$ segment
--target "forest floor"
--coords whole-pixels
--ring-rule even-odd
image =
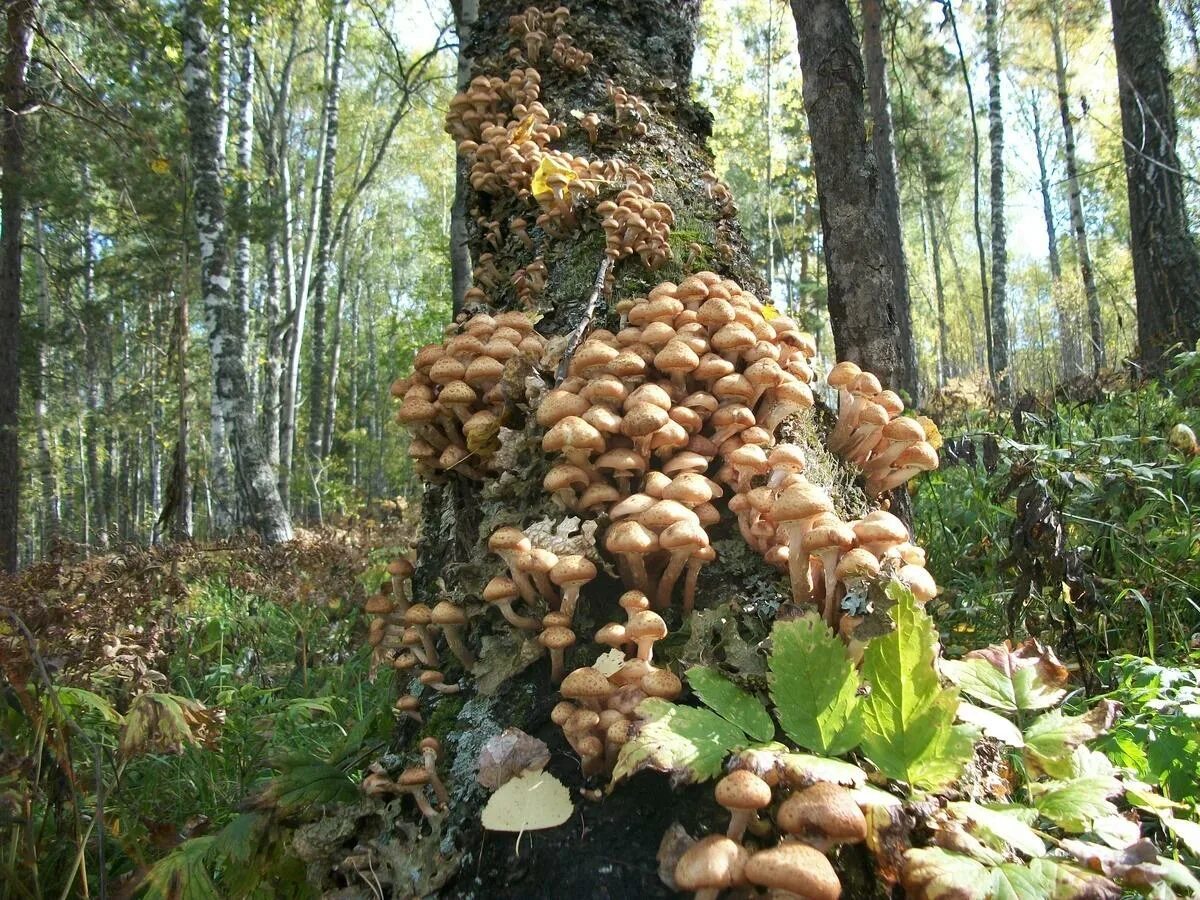
[[[301,890],[307,874],[291,830],[331,802],[360,802],[357,785],[368,765],[385,754],[397,727],[390,711],[397,689],[390,671],[373,678],[362,603],[381,583],[387,561],[413,547],[416,516],[393,510],[389,516],[361,519],[348,528],[305,532],[291,545],[266,550],[249,541],[116,552],[36,565],[0,587],[4,703],[0,707],[0,897],[96,893],[101,873],[112,893],[195,897],[249,895],[262,871]],[[915,487],[916,531],[944,594],[930,606],[949,657],[1009,636],[1034,636],[1057,648],[1074,675],[1079,703],[1104,694],[1125,703],[1125,715],[1101,749],[1179,802],[1195,804],[1200,753],[1193,716],[1200,686],[1195,636],[1200,630],[1200,456],[1172,446],[1170,430],[1200,409],[1200,362],[1193,354],[1162,384],[1101,388],[1089,396],[1026,398],[1004,416],[941,396],[934,412],[945,436],[941,468]],[[499,894],[530,895],[505,840],[481,848],[478,872]],[[645,776],[588,813],[601,816],[669,790],[664,779]],[[568,836],[526,843],[525,854],[571,854]],[[645,884],[641,895],[659,894],[661,885]],[[666,802],[650,806],[666,816]]]

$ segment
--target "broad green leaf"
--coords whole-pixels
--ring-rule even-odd
[[[621,749],[613,775],[612,784],[647,768],[668,773],[675,784],[704,781],[719,775],[725,756],[748,743],[745,732],[706,709],[676,705],[659,698],[650,698],[639,703],[636,711],[641,721],[636,734]]]
[[[1135,839],[1127,844],[1115,848],[1081,840],[1065,839],[1060,847],[1089,869],[1102,873],[1115,881],[1139,888],[1162,883],[1180,891],[1182,896],[1194,896],[1200,892],[1200,883],[1182,864],[1159,856],[1158,850],[1149,839]]]
[[[909,900],[1117,900],[1121,893],[1117,885],[1102,875],[1050,858],[1037,858],[1026,864],[1004,864],[990,868],[966,855],[931,847],[908,850],[904,856],[903,884]]]
[[[343,769],[306,754],[290,759],[283,764],[280,774],[268,780],[254,802],[254,807],[260,809],[276,809],[281,816],[292,815],[337,802],[351,802],[359,797],[358,788]]]
[[[1160,819],[1165,828],[1179,841],[1184,845],[1193,856],[1200,857],[1200,824],[1193,821],[1178,818],[1169,814],[1160,814]]]
[[[861,738],[862,722],[859,700],[857,696],[858,679],[853,665],[846,655],[845,646],[818,616],[810,615],[799,619],[776,623],[772,632],[772,650],[768,661],[770,690],[780,724],[788,737],[803,748],[830,755],[844,754],[857,746]]]
[[[968,856],[934,847],[907,850],[905,854],[902,881],[906,896],[914,900],[987,900],[991,895],[988,891],[989,869],[981,863]]]
[[[207,858],[215,840],[214,836],[190,838],[152,866],[142,882],[146,892],[142,895],[147,900],[220,900],[221,896],[209,873],[211,867]]]
[[[1107,798],[1121,790],[1120,784],[1115,778],[1100,776],[1089,776],[1064,781],[1029,783],[1028,789],[1035,806],[1043,815],[1068,832],[1079,833],[1089,830],[1096,820],[1117,814],[1117,809]]]
[[[1042,714],[1024,732],[1026,762],[1035,773],[1043,772],[1053,778],[1069,778],[1079,773],[1074,770],[1072,759],[1077,747],[1102,735],[1111,727],[1120,705],[1105,699],[1087,712],[1078,716],[1068,716],[1057,710]]]
[[[1006,852],[1010,847],[1029,857],[1040,857],[1046,854],[1046,846],[1031,827],[1023,821],[1021,814],[986,807],[970,802],[950,802],[946,810],[955,818],[967,824],[968,831],[990,848],[999,852]]]
[[[806,754],[788,753],[780,756],[780,764],[784,776],[790,784],[801,786],[819,782],[831,782],[848,786],[857,786],[866,783],[866,773],[857,766],[840,760]]]
[[[942,688],[934,668],[936,635],[931,619],[914,600],[911,592],[894,581],[886,590],[896,604],[891,611],[896,624],[896,631],[869,642],[863,660],[863,678],[870,683],[871,693],[860,703],[863,711],[863,750],[885,775],[920,788],[933,789],[944,787],[959,777],[973,754],[974,727],[953,725],[959,702],[957,688]]]
[[[98,715],[105,721],[111,723],[120,723],[122,719],[120,715],[108,701],[99,695],[85,689],[74,687],[57,687],[55,691],[58,701],[69,715],[84,711],[89,711]]]
[[[767,741],[774,737],[775,727],[768,712],[759,699],[738,686],[722,674],[709,667],[697,666],[687,670],[685,674],[690,687],[703,702],[724,719],[740,728],[756,741]]]
[[[965,700],[960,700],[956,715],[957,719],[980,729],[985,736],[992,738],[1010,746],[1020,747],[1024,746],[1024,739],[1019,729],[1012,721],[992,711],[973,704]]]
[[[1052,858],[1045,857],[1031,860],[1027,865],[1005,864],[999,867],[999,873],[1016,893],[1009,895],[1020,900],[1117,900],[1121,895],[1121,890],[1117,885],[1102,875]]]
[[[941,667],[943,674],[961,687],[964,692],[987,704],[1009,712],[1039,710],[1057,705],[1066,694],[1068,672],[1051,651],[1033,638],[1014,648],[1010,642],[969,653],[961,660],[942,660]]]

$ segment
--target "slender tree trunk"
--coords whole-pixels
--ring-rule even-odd
[[[469,187],[467,179],[468,164],[466,160],[456,157],[455,180],[455,192],[451,208],[450,231],[450,255],[452,282],[452,307],[455,314],[461,309],[465,293],[471,287],[473,266],[468,243],[466,194]],[[478,17],[479,0],[451,0],[458,43],[456,79],[457,88],[462,91],[467,85],[470,78],[471,60],[465,51],[471,40],[471,29]]]
[[[1085,295],[1090,339],[1092,347],[1092,372],[1097,376],[1105,364],[1105,350],[1099,297],[1091,262],[1078,171],[1074,130],[1069,108],[1068,73],[1063,40],[1060,0],[1054,0],[1051,12],[1051,30],[1055,59],[1055,69],[1058,104],[1064,136],[1064,157],[1067,175],[1070,218]]]
[[[901,369],[900,383],[915,406],[920,402],[917,357],[912,318],[907,265],[903,240],[901,205],[887,73],[887,60],[883,49],[882,30],[882,0],[862,0],[863,30],[863,50],[869,107],[872,123],[871,140],[879,175],[879,195],[889,259],[891,264]]]
[[[767,231],[767,265],[765,277],[769,290],[773,292],[775,271],[775,226],[773,208],[773,140],[774,134],[773,99],[773,77],[775,34],[775,6],[769,3],[767,9],[768,16],[766,40],[765,83],[765,120],[764,125],[766,148],[765,158],[766,174],[764,188]]]
[[[253,95],[255,55],[254,40],[256,16],[252,9],[246,13],[243,23],[244,32],[240,51],[237,99],[237,148],[233,198],[236,233],[232,278],[232,293],[243,321],[242,346],[248,349],[250,337],[249,325],[250,311],[252,249],[250,232],[252,163],[254,138],[254,110]]]
[[[84,384],[87,413],[85,421],[85,442],[87,475],[91,521],[89,531],[97,546],[103,548],[108,545],[108,511],[106,507],[100,450],[103,444],[103,427],[104,413],[101,398],[101,343],[103,334],[107,327],[104,311],[96,299],[95,278],[95,239],[92,232],[91,205],[91,183],[89,166],[84,164],[81,181],[87,207],[84,213],[81,250],[82,264],[82,288],[81,319],[84,331]]]
[[[333,197],[338,145],[340,92],[346,40],[349,26],[349,0],[340,0],[333,5],[331,13],[335,18],[335,35],[325,99],[325,147],[319,204],[312,298],[312,338],[308,387],[309,415],[308,438],[309,453],[315,469],[324,457],[321,437],[328,399],[326,395],[326,330],[327,296],[333,270]]]
[[[341,356],[342,334],[342,318],[344,313],[348,287],[347,283],[351,277],[348,263],[349,241],[344,235],[341,242],[338,280],[331,326],[329,372],[325,422],[323,424],[321,443],[322,457],[327,457],[331,453],[336,421],[337,391]],[[364,257],[369,253],[369,235],[360,252]]]
[[[290,540],[292,531],[290,519],[280,500],[273,471],[268,464],[250,398],[240,337],[242,330],[237,308],[229,294],[230,282],[227,273],[228,237],[222,181],[216,165],[216,114],[210,88],[208,34],[202,18],[203,0],[187,0],[184,6],[184,71],[185,97],[195,184],[195,220],[200,239],[200,280],[221,413],[232,425],[229,435],[238,490],[251,523],[266,543]]]
[[[987,260],[982,223],[980,190],[981,170],[980,140],[973,89],[965,55],[952,6],[953,0],[946,0],[944,7],[955,41],[960,69],[968,101],[972,138],[973,204],[973,222],[979,272],[983,318],[985,356],[988,376],[994,392],[998,392],[997,369],[994,358],[994,340],[987,267]],[[957,264],[952,252],[952,260]],[[971,333],[977,333],[973,327]]]
[[[1177,129],[1166,54],[1166,36],[1158,3],[1152,0],[1112,0],[1111,4],[1118,75],[1137,308],[1139,354],[1148,371],[1160,371],[1168,361],[1164,356],[1176,344],[1189,351],[1200,336],[1200,254],[1189,230],[1180,163],[1176,148]]]
[[[990,155],[991,259],[991,279],[990,310],[992,342],[992,359],[997,397],[1003,403],[1009,402],[1012,395],[1012,378],[1010,369],[1007,306],[1007,263],[1004,170],[1004,126],[1000,92],[1002,71],[999,42],[998,0],[987,0],[985,7],[985,30],[989,96],[988,110]]]
[[[6,5],[5,60],[3,70],[3,106],[0,110],[0,571],[15,572],[18,564],[19,529],[20,525],[19,488],[20,481],[19,446],[20,325],[22,278],[22,231],[27,173],[25,150],[25,119],[27,98],[27,76],[30,59],[35,11],[35,0],[10,0]]]
[[[945,309],[945,295],[941,264],[941,247],[939,229],[934,217],[933,204],[927,193],[924,210],[927,228],[930,239],[930,252],[934,281],[936,304],[936,313],[938,321],[938,345],[939,349],[938,370],[938,388],[943,389],[950,376],[948,357],[948,324]]]
[[[32,213],[35,265],[38,278],[38,320],[39,338],[37,352],[35,411],[43,524],[41,553],[46,556],[47,549],[61,537],[61,504],[48,411],[50,358],[48,338],[51,325],[51,303],[49,273],[47,264],[43,222],[40,208],[35,207]]]
[[[857,36],[846,0],[792,0],[798,35],[804,102],[808,120],[828,275],[828,307],[838,358],[854,362],[876,374],[885,386],[902,387],[903,369],[898,348],[898,325],[890,260],[884,243],[878,237],[886,232],[879,200],[880,187],[874,157],[867,144],[864,116],[864,74]]]

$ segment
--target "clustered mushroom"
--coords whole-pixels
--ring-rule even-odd
[[[449,804],[449,795],[437,771],[441,748],[438,739],[428,736],[417,745],[421,755],[420,763],[405,769],[394,779],[390,777],[379,763],[372,764],[360,785],[364,795],[375,798],[394,798],[410,795],[425,819],[434,819],[438,814],[437,809],[429,800],[427,789],[432,789],[438,807],[445,809]]]
[[[713,200],[720,205],[720,212],[723,217],[732,218],[737,215],[738,210],[731,191],[727,185],[713,171],[707,171],[701,174],[702,187],[707,198]]]
[[[506,402],[500,382],[511,359],[540,359],[546,342],[534,329],[529,317],[519,311],[495,314],[479,313],[447,329],[447,337],[442,343],[423,346],[415,356],[413,373],[392,383],[391,394],[401,400],[395,417],[412,433],[409,454],[418,473],[426,477],[450,470],[467,478],[480,478],[490,465],[489,457]]]
[[[603,201],[596,206],[596,213],[602,217],[601,225],[606,235],[606,253],[615,263],[634,254],[639,256],[647,268],[653,270],[672,257],[669,241],[671,227],[674,223],[674,215],[670,206],[654,199],[654,188],[652,180],[633,165],[624,168],[626,176],[632,179],[628,187],[618,193],[614,199]]]
[[[826,378],[829,386],[838,390],[838,420],[828,439],[829,449],[861,467],[866,477],[865,490],[868,496],[874,497],[899,487],[919,473],[938,468],[937,453],[926,438],[925,430],[916,419],[902,416],[904,403],[893,391],[882,389],[879,381],[872,373],[862,371],[855,363],[843,361],[833,367]]]
[[[563,69],[576,74],[584,74],[594,59],[593,54],[576,47],[570,35],[560,34],[556,39],[551,51],[551,59]]]
[[[649,108],[643,100],[629,92],[609,79],[606,84],[609,95],[614,105],[615,115],[615,120],[618,126],[629,126],[635,136],[641,136],[646,134],[646,126],[644,119],[648,117],[650,112]]]
[[[797,896],[818,900],[838,900],[842,891],[840,880],[825,854],[838,845],[860,843],[867,838],[866,817],[849,790],[833,783],[819,782],[794,790],[775,808],[774,821],[780,840],[770,847],[745,847],[743,840],[748,824],[773,802],[773,787],[781,786],[773,772],[765,779],[746,769],[737,769],[720,780],[715,787],[715,800],[730,812],[730,824],[726,835],[710,835],[694,843],[677,861],[674,873],[677,888],[693,892],[696,900],[715,900],[723,890],[749,886],[760,887],[783,896]]]
[[[633,590],[625,593],[619,600],[628,620],[623,624],[609,623],[597,633],[596,640],[614,647],[635,646],[637,654],[627,657],[614,672],[608,675],[592,665],[575,669],[561,682],[560,691],[564,699],[552,711],[551,720],[561,728],[568,742],[580,756],[584,775],[589,776],[612,771],[621,748],[629,738],[637,705],[650,696],[674,701],[682,692],[682,682],[669,669],[653,666],[652,645],[667,636],[666,622],[649,608],[650,602],[644,593]]]
[[[534,7],[527,8],[523,13],[511,16],[508,21],[508,32],[515,38],[520,41],[520,45],[512,48],[510,55],[514,58],[523,58],[530,64],[537,64],[550,35],[561,33],[570,15],[569,11],[565,6],[561,6],[548,14]]]
[[[565,662],[565,653],[577,640],[572,629],[581,588],[597,577],[598,571],[594,563],[581,554],[557,554],[548,548],[536,547],[522,530],[514,526],[505,526],[498,529],[488,538],[488,549],[505,563],[509,574],[493,576],[484,589],[482,598],[488,605],[495,606],[509,625],[520,631],[538,632],[538,642],[551,656],[551,678],[556,684],[563,679]],[[519,601],[528,609],[548,609],[547,613],[538,618],[523,614],[513,607]]]

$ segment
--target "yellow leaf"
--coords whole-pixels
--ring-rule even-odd
[[[556,778],[547,772],[524,773],[508,781],[491,796],[482,813],[481,820],[484,828],[494,831],[519,832],[557,827],[569,819],[574,810],[568,789]]]
[[[515,144],[520,144],[529,138],[536,122],[535,116],[532,113],[521,120],[512,136],[512,142]]]
[[[927,442],[936,450],[943,446],[943,439],[937,426],[928,416],[916,416],[916,420],[922,427],[925,433]]]
[[[548,178],[554,175],[562,176],[569,183],[579,178],[569,163],[555,156],[547,154],[543,157],[532,179],[531,191],[536,199],[541,200],[548,199],[553,196],[554,192],[547,182]]]
[[[158,175],[167,175],[170,171],[170,164],[167,159],[159,157],[152,160],[149,165],[151,170]]]
[[[773,304],[768,303],[762,306],[762,316],[767,322],[779,317],[780,314]]]

